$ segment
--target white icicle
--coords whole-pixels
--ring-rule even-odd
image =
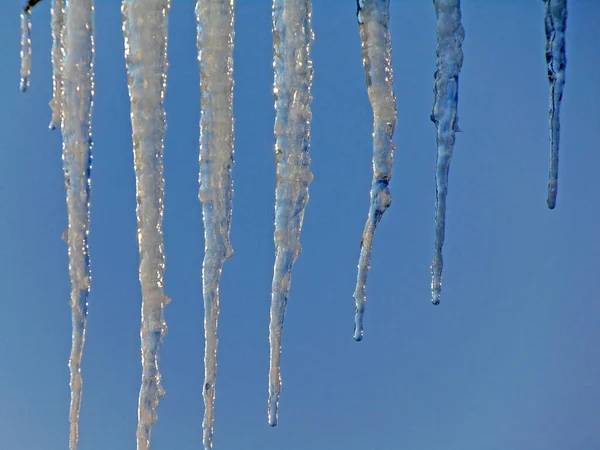
[[[200,121],[200,185],[199,198],[202,204],[204,228],[205,252],[203,267],[203,281],[205,344],[205,376],[203,390],[205,409],[203,424],[203,443],[206,450],[213,449],[214,412],[218,338],[217,333],[219,310],[219,281],[224,261],[232,255],[232,248],[229,240],[231,223],[233,186],[232,173],[234,146],[233,117],[233,72],[234,0],[196,0],[198,58],[200,73],[201,116]]]
[[[67,194],[68,228],[65,238],[68,244],[70,277],[71,281],[71,302],[73,327],[71,356],[69,361],[71,393],[70,418],[70,450],[77,449],[78,433],[78,422],[80,413],[82,389],[81,362],[85,339],[88,299],[90,290],[91,276],[88,247],[92,150],[91,121],[94,87],[94,73],[93,0],[65,0],[65,30],[67,43],[64,55],[64,81],[62,88],[65,110],[62,122],[64,175]]]
[[[131,109],[135,174],[136,178],[138,238],[140,256],[139,275],[142,292],[142,321],[141,325],[142,383],[139,396],[137,443],[137,450],[149,450],[151,432],[157,418],[156,407],[160,397],[164,394],[158,365],[160,345],[167,330],[164,318],[164,306],[169,301],[163,291],[163,279],[165,264],[162,227],[164,190],[163,167],[164,135],[166,128],[166,118],[164,103],[167,75],[167,39],[169,0],[123,0],[122,6],[125,53]]]
[[[64,19],[64,5],[63,0],[52,0],[51,13],[52,19],[51,24],[53,41],[52,50],[53,86],[53,98],[50,104],[52,111],[52,116],[49,128],[54,129],[61,124],[62,90],[63,55]]]
[[[32,51],[31,46],[31,20],[30,11],[26,10],[21,12],[21,46],[20,55],[21,59],[20,80],[20,88],[21,92],[26,92],[30,85]]]
[[[313,177],[309,167],[310,163],[309,155],[311,111],[310,106],[313,71],[310,51],[314,36],[311,25],[311,0],[273,0],[274,75],[274,90],[276,115],[274,128],[276,165],[275,231],[274,236],[276,251],[272,289],[272,299],[270,313],[270,361],[268,419],[270,426],[276,426],[278,419],[278,405],[281,388],[280,363],[281,355],[281,339],[285,310],[290,288],[292,265],[299,255],[301,250],[299,241],[306,204],[308,200],[308,186]]]
[[[354,294],[355,308],[354,340],[361,341],[363,336],[363,319],[366,300],[365,289],[370,262],[372,244],[375,230],[385,212],[391,203],[389,184],[391,179],[394,148],[392,139],[396,123],[396,101],[393,89],[391,58],[391,39],[389,31],[389,0],[358,0],[358,16],[362,45],[362,52],[369,98],[372,106],[374,118],[373,129],[373,178],[371,187],[369,211],[362,238],[357,280]]]

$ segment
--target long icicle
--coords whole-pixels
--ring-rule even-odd
[[[462,43],[464,39],[464,30],[461,23],[460,0],[433,0],[437,21],[437,66],[435,74],[434,93],[434,101],[431,118],[436,126],[437,134],[437,160],[435,177],[436,181],[435,238],[434,258],[431,267],[432,281],[431,285],[432,295],[432,304],[437,305],[440,301],[443,263],[442,252],[445,234],[446,198],[447,198],[448,176],[456,132],[459,131],[457,111],[458,97],[458,80],[463,61]]]
[[[373,129],[373,177],[370,195],[370,206],[362,238],[357,280],[354,294],[355,308],[354,340],[361,341],[363,336],[363,322],[366,299],[365,290],[370,261],[374,232],[384,213],[391,204],[391,196],[389,188],[392,172],[394,145],[392,140],[396,122],[396,101],[393,89],[393,80],[391,62],[391,39],[389,31],[389,0],[357,0],[358,9],[357,14],[362,44],[362,53],[369,98],[372,106],[374,118]]]
[[[139,397],[137,437],[137,450],[149,450],[152,427],[157,419],[156,409],[160,397],[164,395],[159,368],[159,352],[163,337],[167,331],[164,315],[164,306],[170,301],[163,291],[163,278],[165,267],[162,226],[164,189],[163,168],[164,136],[166,128],[166,118],[164,104],[167,76],[167,39],[169,0],[123,0],[122,6],[125,53],[131,109],[135,174],[136,178],[138,238],[140,256],[139,275],[142,292],[141,330],[142,382]]]
[[[219,281],[224,262],[233,253],[229,238],[231,225],[233,185],[232,172],[234,148],[233,87],[234,0],[196,0],[198,58],[200,73],[201,116],[200,121],[200,183],[199,198],[202,204],[204,228],[205,252],[202,272],[203,282],[205,345],[205,373],[203,393],[205,408],[203,424],[203,443],[206,450],[213,449],[214,412],[218,338],[217,333],[219,310]]]
[[[52,111],[52,117],[49,126],[50,129],[55,129],[61,122],[62,89],[63,55],[64,19],[64,4],[63,0],[52,0],[51,9],[51,24],[53,41],[52,50],[53,86],[53,98],[50,104]]]
[[[29,5],[28,4],[21,13],[20,19],[21,21],[21,46],[20,55],[21,59],[20,78],[20,84],[19,88],[21,92],[26,92],[30,85],[32,55],[31,40],[31,14]]]
[[[281,388],[280,364],[281,352],[281,339],[285,310],[290,288],[292,265],[301,252],[299,240],[306,204],[308,200],[308,187],[313,177],[309,167],[310,163],[309,155],[311,111],[310,107],[313,70],[310,52],[314,36],[311,25],[311,0],[273,0],[274,75],[274,89],[276,116],[274,125],[276,165],[276,186],[274,236],[276,252],[272,285],[272,299],[270,313],[270,358],[268,420],[271,426],[276,426],[278,419],[278,405]]]
[[[547,204],[548,208],[554,209],[556,205],[558,178],[559,142],[560,130],[560,109],[565,81],[566,58],[565,43],[565,37],[567,14],[567,0],[545,0],[545,12],[544,16],[546,39],[546,58],[548,69],[548,78],[550,86],[549,102],[550,148],[550,162]]]
[[[68,228],[64,237],[68,244],[70,278],[71,282],[72,334],[72,348],[69,362],[71,394],[70,413],[70,435],[69,450],[76,450],[78,440],[78,424],[81,406],[82,388],[81,361],[84,348],[91,277],[88,243],[90,220],[90,203],[92,152],[92,139],[91,120],[94,90],[94,48],[93,25],[94,5],[93,0],[65,0],[65,22],[66,44],[64,48],[64,81],[61,96],[64,102],[64,114],[62,118],[63,156],[64,173],[67,196]]]

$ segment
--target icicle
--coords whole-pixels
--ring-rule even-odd
[[[61,124],[61,108],[62,100],[61,96],[62,86],[63,56],[64,49],[63,48],[64,7],[63,0],[52,0],[51,13],[52,19],[51,23],[53,40],[52,53],[53,81],[53,98],[50,104],[52,111],[52,117],[48,128],[54,129]]]
[[[460,0],[433,0],[437,19],[437,68],[435,73],[434,96],[434,103],[430,119],[435,123],[437,131],[436,200],[435,223],[435,248],[433,261],[431,266],[432,280],[432,304],[439,305],[442,280],[442,271],[443,265],[442,250],[445,234],[446,202],[449,170],[455,138],[455,132],[459,131],[457,114],[458,92],[458,79],[463,60],[462,45],[464,38],[464,30],[461,23]]]
[[[233,119],[233,72],[234,0],[196,0],[198,58],[200,73],[201,113],[200,126],[200,185],[199,198],[202,204],[204,226],[205,252],[203,267],[203,282],[205,342],[205,374],[203,394],[205,407],[203,426],[203,443],[206,450],[213,449],[213,437],[217,347],[218,343],[217,332],[219,309],[219,281],[224,261],[233,254],[229,238],[231,223],[233,186],[232,173],[234,146]]]
[[[550,105],[549,109],[550,135],[550,163],[547,204],[550,209],[554,209],[556,205],[558,174],[558,166],[559,146],[560,124],[559,115],[565,81],[566,55],[565,48],[565,35],[567,15],[567,0],[544,0],[545,7],[546,58],[548,69],[548,78],[550,86]]]
[[[275,226],[274,238],[276,251],[272,289],[272,300],[270,314],[270,363],[268,421],[271,426],[276,426],[278,418],[278,403],[281,390],[280,362],[281,352],[281,336],[287,299],[290,289],[291,269],[301,250],[299,240],[306,204],[308,200],[308,186],[313,177],[309,167],[310,163],[309,153],[311,112],[310,107],[313,70],[310,55],[311,45],[314,37],[311,26],[311,0],[273,0],[274,73],[274,89],[276,116],[274,130],[275,137],[276,173]]]
[[[21,12],[21,47],[20,54],[21,58],[20,81],[20,92],[26,92],[30,85],[32,51],[31,44],[31,20],[29,8],[26,6],[25,10]]]
[[[71,302],[73,327],[71,356],[69,361],[71,393],[70,416],[70,437],[69,450],[77,449],[79,419],[82,391],[81,360],[84,347],[91,277],[88,244],[90,213],[90,202],[92,151],[91,122],[94,88],[94,73],[93,0],[66,0],[66,40],[64,70],[64,81],[62,94],[65,104],[65,112],[62,122],[64,175],[67,194],[68,228],[65,237],[68,244],[70,277],[71,281]]]
[[[122,6],[125,53],[131,109],[135,174],[136,178],[138,237],[140,256],[139,276],[142,290],[142,321],[141,325],[142,383],[139,396],[137,443],[137,450],[149,450],[151,431],[157,419],[156,408],[160,397],[164,395],[159,370],[159,352],[163,337],[167,331],[164,316],[164,307],[169,301],[163,291],[163,277],[165,266],[162,225],[164,189],[163,166],[164,135],[166,128],[166,118],[164,103],[167,75],[167,34],[170,0],[123,0]]]
[[[396,105],[393,84],[391,61],[391,40],[389,30],[389,0],[357,0],[358,10],[357,14],[362,44],[362,52],[369,98],[373,109],[374,119],[373,130],[373,179],[371,189],[369,211],[362,238],[357,280],[354,296],[355,302],[354,340],[361,341],[363,336],[363,321],[366,298],[365,289],[370,262],[372,243],[375,230],[384,213],[391,203],[389,184],[391,179],[394,147],[392,139],[396,122]]]

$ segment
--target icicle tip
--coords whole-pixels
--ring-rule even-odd
[[[362,341],[364,333],[364,328],[363,323],[365,306],[363,302],[361,305],[357,304],[355,308],[355,313],[354,328],[353,337],[356,342]]]
[[[549,181],[548,186],[548,195],[547,200],[546,202],[549,209],[551,210],[555,209],[556,205],[557,193],[557,179],[553,179]]]

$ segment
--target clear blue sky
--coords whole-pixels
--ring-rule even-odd
[[[315,34],[312,145],[313,179],[302,238],[303,252],[294,268],[283,339],[283,387],[279,427],[267,426],[268,325],[273,256],[272,230],[274,189],[271,2],[242,0],[237,1],[235,67],[236,162],[232,241],[235,253],[223,271],[215,440],[218,450],[592,450],[600,448],[600,326],[598,139],[598,80],[600,4],[593,0],[570,1],[567,36],[567,81],[563,104],[558,209],[549,212],[545,204],[548,163],[548,87],[544,60],[543,1],[463,1],[465,59],[460,82],[460,127],[451,168],[442,303],[438,308],[429,303],[429,268],[433,247],[435,128],[429,119],[435,60],[435,25],[432,1],[391,1],[392,33],[398,116],[392,204],[378,230],[374,247],[363,342],[353,342],[353,294],[360,238],[367,212],[371,177],[371,111],[366,92],[354,1],[315,0],[313,15]],[[0,152],[0,318],[0,448],[10,450],[65,450],[68,440],[68,359],[70,344],[67,249],[60,237],[67,224],[59,133],[49,131],[51,89],[49,0],[34,9],[32,87],[26,95],[19,94],[19,0],[9,0],[0,14]],[[119,1],[96,1],[96,81],[91,246],[93,281],[85,355],[80,450],[128,450],[135,447],[136,408],[141,374],[139,342],[140,298],[131,139]],[[193,2],[174,0],[170,19],[169,68],[167,99],[165,244],[167,260],[165,290],[173,300],[166,310],[169,333],[162,349],[162,370],[167,395],[161,400],[151,448],[189,450],[201,448],[203,353],[201,270],[203,242],[200,204],[197,198],[199,93]]]

